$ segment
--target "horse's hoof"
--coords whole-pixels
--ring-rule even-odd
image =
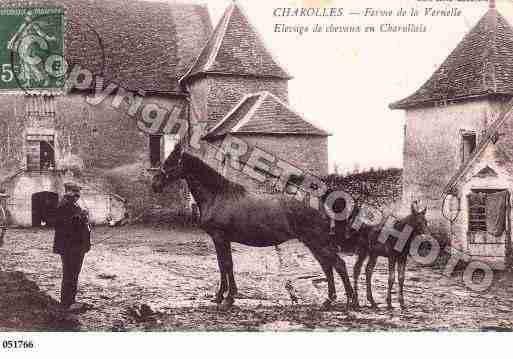
[[[222,302],[223,300],[222,296],[221,298],[216,297],[210,300],[212,301],[210,302],[218,304],[219,306]]]
[[[379,308],[379,307],[377,303],[373,301],[369,301],[370,305],[370,308],[374,310],[378,310]]]
[[[333,300],[329,299],[327,299],[323,302],[322,307],[323,310],[328,310],[332,309],[333,305]]]
[[[218,310],[223,311],[227,311],[233,307],[234,301],[233,299],[227,299],[229,298],[225,299],[220,303],[218,305]]]
[[[346,303],[346,311],[348,311],[348,312],[352,310],[359,310],[359,304],[358,302],[354,302],[354,300],[350,300],[348,299]]]

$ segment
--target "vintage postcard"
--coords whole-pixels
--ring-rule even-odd
[[[501,332],[513,330],[513,252],[511,231],[513,178],[513,2],[506,0],[281,0],[272,1],[228,0],[192,1],[94,0],[0,0],[0,332],[0,353],[37,351],[39,332],[162,332],[348,332]]]

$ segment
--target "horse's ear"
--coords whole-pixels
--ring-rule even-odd
[[[418,214],[417,207],[418,209],[418,201],[413,201],[411,205],[411,210],[412,214]]]

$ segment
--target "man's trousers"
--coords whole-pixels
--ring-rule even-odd
[[[64,307],[68,307],[74,303],[75,303],[75,298],[77,291],[78,279],[80,274],[85,253],[78,250],[66,252],[64,255],[61,255],[63,274],[62,278],[61,293],[61,303]]]

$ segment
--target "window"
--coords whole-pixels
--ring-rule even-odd
[[[53,141],[49,142],[43,141],[41,142],[40,143],[40,169],[43,170],[48,170],[55,169],[55,154]]]
[[[150,164],[152,168],[159,168],[161,164],[161,144],[162,136],[158,135],[151,135],[149,138],[150,160]]]
[[[468,221],[469,219],[469,232],[473,233],[478,232],[487,232],[486,215],[486,193],[473,193],[468,196],[468,202],[469,210],[468,212],[469,216]]]
[[[475,132],[473,132],[463,131],[461,135],[462,137],[461,143],[462,147],[462,164],[466,162],[470,157],[476,148],[476,136]]]
[[[473,192],[467,195],[468,207],[468,239],[471,244],[483,244],[487,243],[492,244],[503,243],[502,236],[508,225],[509,207],[510,195],[506,190],[496,189],[480,189],[471,191]]]
[[[26,146],[27,168],[28,171],[42,171],[55,169],[55,160],[54,137],[53,135],[28,135],[26,139]]]

